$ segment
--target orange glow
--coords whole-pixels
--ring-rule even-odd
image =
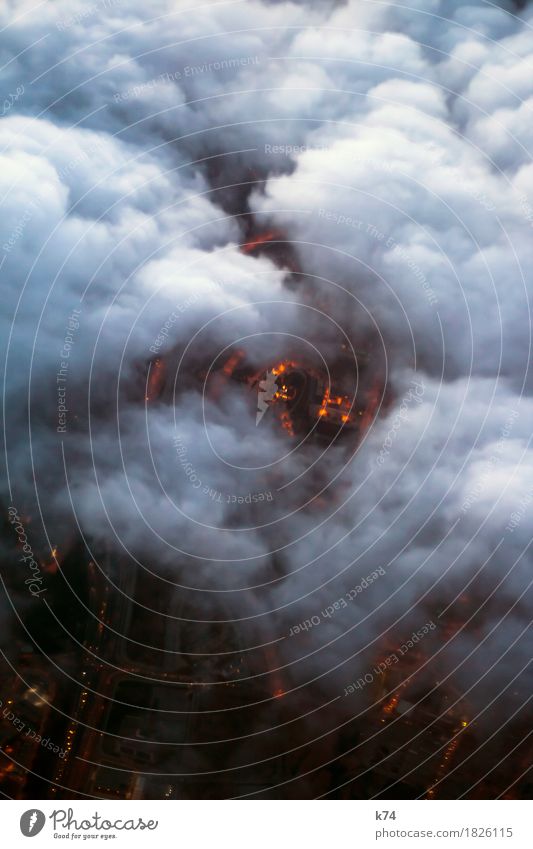
[[[249,240],[241,246],[241,251],[246,254],[253,252],[255,250],[261,246],[273,240],[278,239],[281,237],[280,231],[272,230],[270,231],[266,231]]]
[[[288,432],[290,436],[294,436],[294,432],[292,424],[292,421],[288,412],[283,412],[281,419],[281,423],[283,428]]]
[[[427,791],[427,798],[433,798],[435,794],[435,789],[437,785],[447,774],[450,768],[450,762],[456,750],[460,744],[460,736],[458,733],[449,743],[443,754],[436,773],[434,782]],[[462,720],[461,725],[463,728],[467,726],[469,722]]]
[[[43,569],[49,574],[53,574],[57,573],[58,569],[57,554],[58,556],[58,548],[54,547],[51,551],[51,558],[48,563],[43,564]]]
[[[287,401],[292,400],[295,396],[294,389],[289,390],[287,386],[283,385],[280,390],[275,393],[275,399],[280,399]]]
[[[345,414],[343,414],[341,418],[342,422],[344,423],[348,421],[349,421],[349,415]]]
[[[272,374],[277,375],[281,374],[286,371],[290,367],[295,367],[296,364],[292,361],[286,360],[288,361],[283,361],[274,367],[272,369]]]
[[[383,711],[386,715],[390,715],[393,711],[397,705],[399,700],[399,694],[395,694],[384,707]]]
[[[285,694],[283,690],[282,689],[278,689],[273,693],[273,697],[276,698],[280,698],[284,696]]]
[[[293,387],[287,385],[287,383],[282,383],[280,388],[274,393],[273,401],[291,401],[295,396],[295,391]],[[270,373],[276,377],[286,372],[297,365],[294,361],[286,360],[280,362],[271,368]],[[290,436],[294,436],[293,426],[291,417],[288,411],[284,410],[280,415],[280,419],[282,427]]]
[[[321,417],[327,416],[327,407],[330,400],[330,392],[329,387],[325,389],[324,394],[318,414]]]
[[[244,353],[240,350],[238,350],[229,357],[224,366],[223,369],[224,374],[231,376],[237,366],[244,357]]]
[[[150,368],[147,386],[147,392],[145,398],[146,401],[151,401],[159,397],[163,385],[165,373],[165,367],[162,359],[157,358],[150,364]]]

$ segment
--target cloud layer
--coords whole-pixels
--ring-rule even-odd
[[[416,628],[445,614],[462,625],[449,643],[439,625],[427,640],[427,650],[491,728],[499,727],[522,704],[530,682],[523,676],[529,606],[532,394],[530,372],[533,208],[531,146],[532,12],[507,3],[412,2],[406,7],[352,0],[344,4],[217,2],[194,9],[165,0],[151,3],[8,3],[3,12],[6,103],[0,125],[2,322],[7,482],[3,499],[31,516],[35,545],[44,551],[80,534],[96,551],[109,549],[168,585],[183,602],[181,617],[200,639],[205,620],[232,620],[254,675],[278,677],[295,699],[285,710],[296,717],[334,701],[309,727],[311,735],[330,731],[354,712],[341,691],[372,665],[383,639],[402,642]],[[386,378],[391,396],[359,445],[298,446],[268,417],[255,428],[255,397],[245,385],[208,376],[210,367],[239,347],[258,371],[295,351],[334,368],[342,340],[370,351],[371,368]],[[267,255],[241,252],[250,233],[273,229],[291,243],[299,273],[295,275]],[[340,607],[319,626],[290,638],[290,628],[324,610],[379,567],[386,572],[352,605]],[[162,400],[145,403],[145,377],[155,349],[164,362]],[[490,720],[482,715],[488,693],[502,693]],[[249,647],[273,643],[275,657]],[[14,605],[26,604],[14,579]],[[287,743],[274,734],[277,751]]]

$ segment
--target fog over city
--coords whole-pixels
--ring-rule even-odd
[[[461,724],[472,736],[454,755],[457,783],[447,793],[470,793],[515,744],[521,746],[530,694],[533,475],[530,295],[533,289],[533,7],[528,3],[442,0],[315,2],[228,1],[193,6],[182,0],[7,1],[0,12],[5,100],[0,125],[2,205],[0,232],[4,420],[2,650],[14,675],[25,652],[33,652],[69,694],[80,689],[142,711],[142,686],[161,685],[168,695],[149,703],[150,721],[142,736],[157,753],[138,773],[177,776],[217,775],[223,796],[315,798],[352,785],[365,792],[355,748],[375,733],[356,724],[387,703],[396,728],[435,688],[454,718],[447,735],[434,727],[443,752]],[[228,691],[230,700],[187,762],[172,729],[173,717],[190,709],[172,699],[174,679],[196,693]],[[104,720],[95,710],[75,726],[125,739],[139,737],[132,724]],[[72,780],[37,762],[38,790],[68,798]],[[369,798],[408,778],[403,766],[368,787]],[[70,697],[50,703],[50,722],[74,715]],[[483,792],[507,794],[524,769],[518,769]],[[414,799],[446,779],[437,771],[409,792]],[[71,755],[94,765],[106,759],[82,743]],[[75,788],[80,796],[108,798],[102,782]],[[105,678],[119,673],[134,678],[131,692]],[[80,659],[106,668],[81,679]],[[493,734],[507,740],[497,755],[489,749]],[[135,667],[130,646],[152,659]],[[290,771],[274,771],[282,757],[294,758]],[[250,704],[236,726],[231,711]]]

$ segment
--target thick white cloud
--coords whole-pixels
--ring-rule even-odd
[[[531,122],[531,11],[515,17],[511,3],[410,2],[409,8],[351,0],[345,4],[221,2],[192,9],[184,3],[98,2],[10,3],[0,16],[7,29],[5,88],[13,94],[0,121],[0,238],[6,371],[6,436],[12,500],[37,516],[36,493],[49,531],[67,538],[79,526],[85,535],[192,589],[199,620],[231,610],[252,645],[286,636],[293,625],[318,612],[379,566],[387,572],[365,596],[365,616],[348,609],[298,641],[285,639],[279,651],[289,685],[320,677],[328,699],[373,659],[379,635],[390,627],[401,638],[469,589],[483,606],[480,629],[497,631],[489,651],[470,665],[479,675],[512,644],[525,618],[524,605],[514,606],[529,582],[529,505],[531,393],[529,300],[533,294]],[[207,370],[227,346],[241,347],[258,369],[291,351],[294,339],[330,360],[339,355],[339,326],[356,349],[371,345],[371,368],[387,370],[392,399],[352,458],[349,445],[295,448],[270,418],[255,429],[255,395],[244,384],[213,381],[202,393]],[[303,275],[295,280],[270,260],[240,252],[251,225],[276,228],[292,242]],[[82,310],[68,357],[69,429],[57,434],[57,376],[71,310]],[[167,338],[155,348],[165,361],[164,404],[143,406],[145,370],[162,327],[177,310]],[[469,634],[446,651],[450,667],[472,647]],[[512,649],[501,679],[523,661],[523,642]],[[265,491],[272,500],[251,503],[237,500]],[[422,389],[420,398],[407,395],[414,379]]]

